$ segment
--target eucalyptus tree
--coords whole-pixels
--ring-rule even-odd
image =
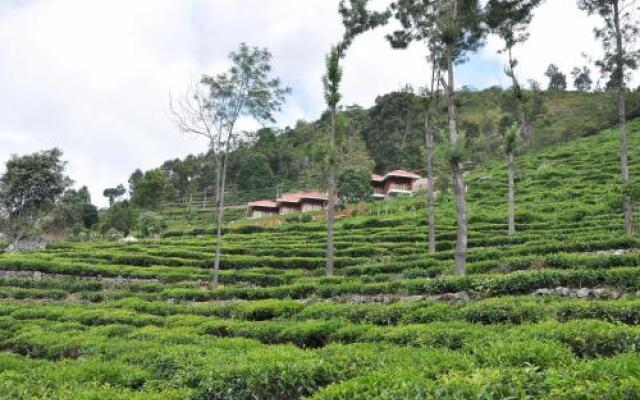
[[[571,71],[571,75],[573,79],[573,83],[575,88],[580,92],[588,92],[591,90],[593,82],[591,76],[591,70],[586,66],[581,67],[583,68],[576,67]]]
[[[552,63],[547,68],[545,72],[545,76],[547,76],[549,80],[548,86],[548,90],[551,91],[564,92],[567,87],[567,82],[566,75],[560,70],[558,66]]]
[[[514,183],[514,154],[516,150],[519,134],[520,136],[520,129],[517,124],[513,124],[511,127],[507,128],[504,134],[504,139],[503,148],[505,153],[507,165],[508,189],[507,201],[508,203],[508,232],[510,236],[516,233],[515,223],[515,206]]]
[[[604,57],[596,63],[603,74],[609,77],[608,88],[617,89],[617,94],[620,146],[620,163],[623,198],[624,223],[626,234],[632,234],[634,230],[631,190],[629,176],[628,153],[628,140],[625,97],[626,87],[626,81],[629,77],[628,72],[637,69],[640,58],[640,49],[634,48],[637,44],[637,39],[640,34],[640,0],[577,0],[578,7],[590,15],[598,15],[602,20],[602,25],[594,30],[596,39],[601,40],[604,50]]]
[[[440,79],[441,75],[440,60],[440,52],[435,42],[431,42],[429,58],[431,62],[431,73],[429,86],[425,90],[425,96],[426,106],[424,132],[425,138],[424,142],[425,150],[425,169],[427,176],[427,190],[426,194],[427,206],[428,248],[431,253],[436,253],[436,219],[435,210],[434,175],[433,166],[435,134],[436,130],[435,122],[437,110],[440,105]]]
[[[534,9],[540,4],[542,0],[489,0],[487,6],[487,23],[491,31],[499,37],[504,43],[504,48],[498,52],[506,53],[509,62],[505,68],[505,74],[511,79],[513,95],[516,102],[519,122],[520,122],[521,132],[525,139],[532,145],[534,144],[534,137],[526,115],[525,97],[518,80],[515,69],[518,65],[518,61],[513,54],[513,49],[517,44],[525,42],[529,37],[528,27],[532,19]]]
[[[261,123],[273,122],[275,113],[280,110],[290,89],[283,86],[280,80],[272,76],[271,53],[265,48],[251,47],[242,42],[238,50],[230,53],[229,57],[231,65],[228,71],[215,75],[203,75],[200,79],[189,86],[183,98],[175,102],[170,101],[170,109],[178,127],[182,132],[201,136],[207,139],[210,153],[214,156],[216,169],[215,180],[216,239],[214,269],[212,284],[218,286],[221,253],[222,229],[228,156],[241,132],[237,125],[240,118],[249,117]]]
[[[401,22],[403,29],[396,31],[389,37],[393,46],[402,48],[414,40],[431,40],[442,52],[442,65],[447,77],[440,80],[444,89],[448,112],[449,154],[448,160],[451,172],[453,190],[456,198],[457,230],[457,237],[455,253],[455,269],[457,274],[464,275],[466,271],[467,223],[466,189],[463,176],[463,159],[465,139],[458,130],[458,115],[456,101],[455,76],[454,65],[464,62],[469,52],[477,50],[483,43],[486,31],[482,22],[482,8],[479,0],[436,0],[420,2],[416,0],[400,0],[396,3],[391,3],[395,18]]]
[[[350,7],[346,6],[344,0],[339,5],[344,24],[348,31],[360,32],[386,23],[393,19],[400,23],[400,28],[387,35],[387,39],[393,48],[406,48],[413,42],[418,42],[428,47],[431,42],[442,54],[438,57],[443,73],[440,82],[443,87],[448,111],[448,144],[450,148],[448,161],[456,200],[457,224],[457,240],[455,254],[455,269],[458,274],[464,275],[466,270],[467,228],[467,216],[466,193],[463,175],[463,159],[465,140],[464,135],[459,132],[456,99],[455,74],[454,66],[465,62],[469,53],[477,50],[483,45],[487,30],[484,23],[484,9],[480,0],[391,0],[385,12],[377,14],[373,24],[369,23],[373,19],[364,17],[371,14],[367,9],[368,0],[350,0]]]
[[[337,120],[337,106],[341,98],[340,89],[340,85],[343,73],[340,64],[340,60],[343,48],[339,45],[333,47],[326,58],[326,72],[322,79],[323,83],[325,100],[330,112],[331,118],[329,155],[328,166],[328,199],[327,222],[327,238],[325,268],[326,275],[331,276],[334,272],[334,231],[336,192],[335,174],[337,159],[336,142]]]

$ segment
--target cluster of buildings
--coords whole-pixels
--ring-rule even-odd
[[[328,204],[328,198],[327,193],[313,192],[284,193],[275,200],[261,200],[248,203],[247,210],[247,215],[251,218],[255,218],[278,215],[285,215],[294,212],[318,211],[326,208]],[[412,172],[401,170],[395,170],[383,175],[371,174],[370,186],[371,184],[373,198],[382,199],[389,196],[404,195],[408,195],[420,190],[426,189],[427,184],[427,180]]]

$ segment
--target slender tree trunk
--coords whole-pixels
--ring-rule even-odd
[[[623,188],[623,204],[625,233],[630,235],[634,233],[632,202],[631,196],[629,190],[628,144],[626,114],[624,71],[624,64],[623,59],[624,55],[624,51],[622,43],[622,34],[620,24],[620,17],[619,13],[618,2],[614,0],[613,4],[614,12],[614,19],[616,38],[617,65],[618,83],[618,107],[620,131],[620,154],[621,176]]]
[[[507,156],[508,178],[508,230],[509,235],[515,234],[515,212],[514,189],[514,172],[513,165],[514,157],[513,152],[509,152]]]
[[[455,272],[460,275],[465,275],[466,271],[467,228],[467,215],[466,194],[461,161],[453,158],[450,162],[452,177],[452,184],[456,199],[457,225],[457,237],[455,253]],[[450,46],[446,49],[448,82],[446,89],[447,95],[448,117],[448,125],[451,145],[454,146],[458,143],[457,119],[457,113],[455,101],[455,86],[454,75],[453,52]],[[457,6],[457,0],[454,0],[454,12]]]
[[[218,285],[219,281],[219,277],[221,246],[221,231],[222,213],[221,200],[223,188],[222,181],[223,157],[219,157],[216,168],[215,207],[216,240],[215,252],[214,269],[212,284],[214,287]]]
[[[516,102],[519,120],[523,137],[529,144],[533,148],[535,144],[534,136],[527,118],[523,98],[522,90],[515,74],[515,67],[510,46],[508,49],[509,64],[512,82],[512,86]]]
[[[230,151],[231,137],[233,130],[233,125],[227,139],[224,152],[220,158],[217,169],[217,174],[216,207],[216,244],[214,268],[213,285],[215,288],[219,283],[219,277],[222,237],[222,229],[224,210],[224,202],[226,182],[226,175],[228,160],[228,156]]]
[[[425,143],[426,157],[427,187],[427,191],[426,195],[427,199],[427,206],[428,242],[429,252],[434,253],[436,252],[435,220],[435,206],[434,183],[434,178],[432,162],[434,149],[434,138],[432,126],[427,126],[425,130]]]
[[[433,164],[434,142],[434,128],[433,123],[434,109],[437,105],[436,92],[435,83],[437,79],[436,74],[436,68],[435,55],[433,55],[434,61],[432,71],[430,90],[430,96],[425,123],[425,167],[427,175],[427,191],[426,195],[427,205],[428,246],[430,253],[436,253],[435,218],[435,205]]]
[[[329,169],[328,186],[328,199],[327,222],[327,239],[326,258],[325,271],[327,276],[332,276],[334,272],[334,232],[335,210],[335,199],[336,195],[335,178],[335,164],[336,118],[336,107],[332,105],[331,112],[331,132]]]
[[[204,195],[203,200],[202,207],[203,211],[206,207],[207,197],[207,191],[205,188],[204,193]]]

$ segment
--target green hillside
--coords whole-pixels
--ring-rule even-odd
[[[437,202],[439,252],[427,254],[424,199],[416,198],[373,203],[359,214],[337,220],[337,277],[323,278],[325,228],[321,222],[285,222],[278,225],[237,221],[225,227],[221,279],[223,287],[207,288],[213,254],[212,229],[202,212],[164,214],[170,226],[159,239],[134,242],[60,243],[42,252],[0,256],[0,399],[317,399],[638,399],[640,395],[640,257],[638,239],[624,236],[618,177],[617,134],[614,130],[524,155],[517,160],[517,236],[506,234],[506,170],[499,161],[467,176],[470,226],[468,276],[454,276],[455,214],[452,197],[444,195]],[[631,168],[634,186],[639,184],[640,119],[631,123]]]
[[[227,204],[237,204],[262,198],[273,198],[276,192],[319,189],[326,185],[326,152],[328,144],[329,117],[326,113],[314,122],[299,121],[295,126],[282,129],[264,128],[243,137],[242,142],[230,154],[227,178]],[[338,117],[339,166],[365,166],[380,174],[399,168],[420,171],[424,169],[424,99],[412,91],[405,90],[379,95],[370,109],[354,106],[343,108]],[[581,137],[591,136],[616,123],[617,110],[614,92],[596,92],[592,93],[526,90],[527,113],[535,139],[536,149]],[[472,151],[470,161],[474,164],[481,164],[500,156],[504,130],[517,120],[512,90],[494,87],[478,91],[466,88],[458,93],[457,98],[461,130],[465,131]],[[211,153],[165,161],[159,168],[167,178],[162,191],[151,192],[138,182],[144,177],[142,171],[136,171],[129,180],[133,202],[143,208],[154,208],[159,200],[170,201],[213,196],[212,184],[215,180],[215,160]],[[628,118],[640,117],[640,91],[629,91],[626,97]],[[447,108],[443,105],[436,118],[439,130],[444,130],[447,123]],[[448,162],[437,159],[435,164],[438,171]],[[445,135],[437,135],[438,141]],[[443,171],[443,178],[449,174]]]

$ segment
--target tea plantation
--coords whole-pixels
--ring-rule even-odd
[[[522,156],[517,161],[517,235],[506,235],[506,169],[500,161],[467,175],[470,225],[468,275],[454,276],[455,214],[451,195],[445,194],[437,202],[438,253],[427,254],[424,199],[418,198],[372,203],[366,212],[337,220],[337,276],[323,277],[325,226],[320,222],[291,222],[272,226],[235,223],[224,229],[222,287],[208,288],[213,250],[211,225],[175,224],[158,239],[135,242],[60,243],[42,252],[0,256],[0,399],[194,399],[317,399],[639,399],[640,393],[640,266],[639,239],[624,236],[618,175],[616,130]],[[631,169],[635,186],[639,183],[640,120],[631,124]]]

